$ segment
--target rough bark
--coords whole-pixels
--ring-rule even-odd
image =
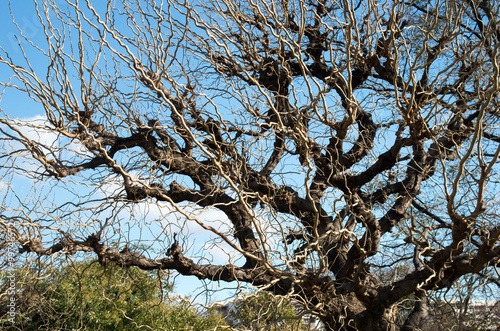
[[[45,209],[41,192],[37,202],[27,199],[16,207],[2,205],[0,223],[5,234],[15,237],[21,254],[32,253],[41,256],[82,253],[94,254],[103,265],[112,261],[124,267],[171,270],[204,280],[247,283],[292,298],[319,317],[328,330],[417,330],[427,314],[427,292],[447,288],[466,274],[487,274],[500,258],[497,198],[499,145],[498,112],[499,99],[498,30],[494,3],[466,1],[463,7],[450,2],[428,4],[389,2],[381,9],[370,3],[346,3],[284,1],[280,3],[221,1],[193,5],[167,1],[168,10],[144,0],[142,6],[125,6],[125,2],[97,10],[85,0],[86,9],[70,3],[64,15],[55,17],[39,12],[46,39],[48,63],[43,71],[3,53],[0,62],[15,78],[0,82],[7,90],[16,88],[44,106],[45,117],[43,126],[3,116],[0,120],[5,148],[1,151],[7,169],[41,182],[49,179],[62,186],[80,181],[107,196],[97,199],[77,195],[79,190],[67,189],[76,198]],[[210,260],[208,253],[189,258],[178,236],[190,242],[189,226],[178,225],[178,234],[147,219],[133,219],[134,207],[153,204],[190,224],[198,225],[243,258],[238,266],[232,258],[222,265],[198,262]],[[140,248],[144,238],[129,239],[125,223],[142,228],[159,226],[153,241],[164,248],[166,256],[152,256]],[[197,217],[197,209],[216,209],[226,215],[228,231]],[[52,19],[80,36],[78,45],[58,52],[66,37],[53,33]],[[26,129],[52,132],[58,143],[50,146],[30,137]],[[26,155],[40,168],[21,173]],[[171,225],[171,219],[164,215],[156,221]],[[122,210],[130,211],[130,220],[124,222]],[[398,318],[403,310],[409,314],[403,323]],[[412,298],[411,309],[401,303]]]

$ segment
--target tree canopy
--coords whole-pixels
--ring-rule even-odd
[[[3,199],[0,208],[0,221],[4,255],[13,244],[20,255],[53,256],[81,253],[96,257],[100,264],[147,270],[168,270],[207,281],[244,283],[294,300],[306,312],[315,314],[328,330],[416,330],[426,318],[428,294],[447,288],[470,274],[496,287],[500,254],[499,183],[500,127],[498,0],[389,1],[211,0],[198,2],[139,0],[135,1],[47,0],[33,2],[36,33],[30,33],[11,2],[9,7],[17,32],[11,45],[1,45],[2,97],[0,121]],[[23,118],[21,108],[38,106],[42,113],[33,118]],[[412,303],[403,315],[399,308],[410,298]]]
[[[15,324],[3,318],[0,324],[3,330],[133,330],[139,329],[172,330],[216,330],[227,327],[222,315],[213,310],[200,313],[186,301],[167,296],[172,287],[165,273],[152,271],[147,272],[136,268],[124,269],[114,264],[103,267],[95,260],[69,261],[56,266],[41,261],[19,269],[16,273],[16,279],[22,289],[19,293],[17,302],[19,313],[15,318]],[[10,299],[4,295],[0,297],[3,306]],[[4,317],[2,311],[0,317]]]

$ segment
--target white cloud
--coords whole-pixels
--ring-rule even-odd
[[[7,136],[2,145],[2,154],[6,155],[11,154],[10,162],[14,163],[26,172],[38,171],[42,166],[39,161],[35,160],[29,150],[23,143],[24,141],[28,145],[33,144],[44,152],[49,159],[53,159],[56,157],[62,159],[75,157],[75,151],[81,157],[85,156],[81,150],[81,145],[76,142],[71,142],[68,138],[64,137],[53,130],[45,117],[38,115],[26,118],[17,118],[9,119],[9,123],[14,129],[9,128],[7,124],[0,124],[0,128],[15,139],[10,139]],[[7,162],[6,166],[10,166]]]
[[[52,146],[57,147],[58,145],[58,135],[52,131],[48,125],[47,119],[39,115],[31,118],[20,119],[20,122],[24,122],[27,126],[20,127],[20,131],[30,139],[48,147]]]
[[[1,180],[0,181],[0,191],[2,191],[8,188],[9,186],[9,184]]]

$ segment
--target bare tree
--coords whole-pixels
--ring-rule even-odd
[[[82,253],[95,254],[103,265],[113,261],[124,267],[171,270],[204,280],[246,283],[300,302],[305,312],[317,315],[328,330],[416,330],[427,315],[427,295],[432,291],[446,288],[468,273],[494,278],[500,255],[499,189],[500,119],[498,2],[493,0],[395,1],[260,1],[210,0],[190,3],[174,0],[109,1],[105,4],[85,0],[35,1],[39,36],[29,39],[17,17],[18,47],[14,52],[4,47],[0,60],[3,72],[9,69],[13,76],[2,81],[4,99],[16,90],[43,107],[45,117],[22,121],[17,109],[3,109],[1,122],[4,200],[0,220],[4,236],[15,241],[20,253],[35,253],[39,256]],[[397,306],[412,297],[411,312],[401,317]],[[200,250],[189,249],[196,239],[207,242]],[[19,190],[21,178],[28,179],[32,189]],[[163,249],[167,256],[152,254],[149,248]],[[213,253],[227,257],[223,264],[213,259]]]

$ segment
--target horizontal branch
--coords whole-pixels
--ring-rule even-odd
[[[117,249],[107,247],[103,244],[97,235],[93,234],[84,241],[78,241],[70,239],[62,240],[50,247],[46,248],[38,241],[31,240],[27,242],[21,243],[22,248],[19,249],[19,253],[27,253],[32,252],[38,255],[49,256],[57,253],[70,254],[74,254],[77,252],[94,252],[98,257],[99,262],[103,265],[113,262],[124,268],[133,266],[145,270],[174,270],[183,275],[194,276],[201,280],[206,279],[214,281],[225,281],[227,282],[238,281],[259,285],[268,284],[276,278],[258,268],[241,268],[231,264],[224,265],[198,264],[183,255],[181,249],[176,239],[166,253],[168,257],[157,259],[152,259],[131,250],[127,246],[119,252]]]

